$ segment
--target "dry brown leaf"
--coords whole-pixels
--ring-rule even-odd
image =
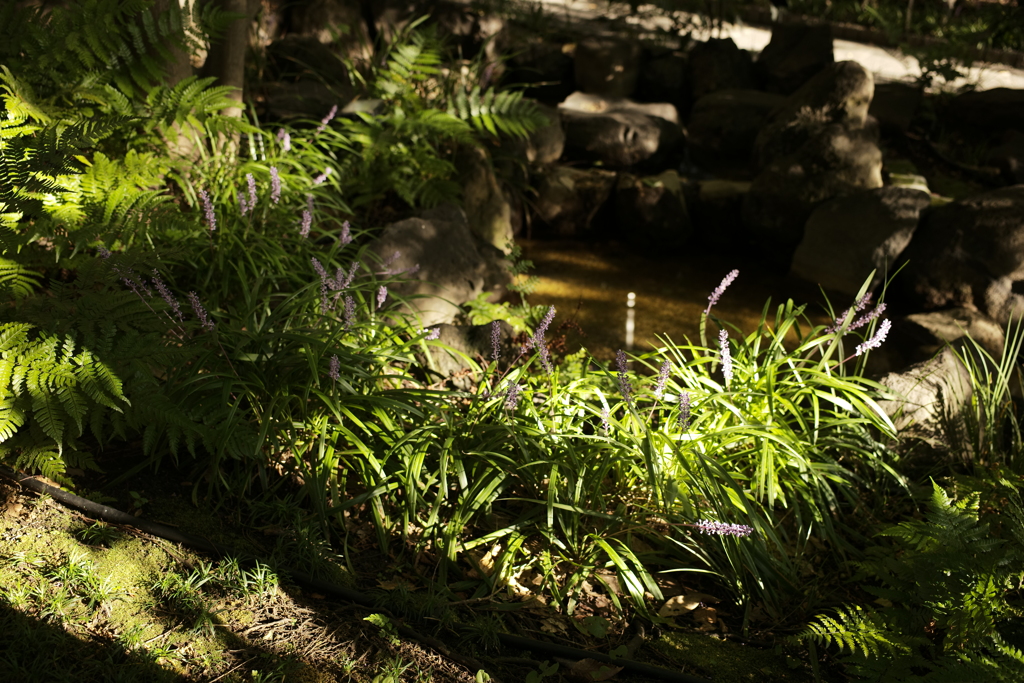
[[[715,608],[705,607],[696,610],[692,613],[692,617],[699,625],[700,630],[714,630],[718,620]]]
[[[574,663],[570,669],[570,675],[580,680],[587,681],[602,681],[609,680],[624,668],[603,663],[593,659],[585,658]]]
[[[676,596],[667,600],[658,612],[659,616],[666,617],[672,617],[687,613],[696,609],[703,604],[715,604],[721,601],[717,598],[705,593],[692,592],[681,596]]]
[[[543,632],[552,633],[552,634],[566,632],[568,629],[568,625],[562,619],[554,617],[549,617],[542,620],[541,625],[541,629]]]

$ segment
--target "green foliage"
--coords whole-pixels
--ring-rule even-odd
[[[16,466],[37,470],[54,479],[61,479],[66,463],[92,464],[87,454],[64,454],[65,443],[74,447],[89,421],[95,431],[99,431],[104,408],[119,412],[126,401],[120,379],[89,350],[79,348],[72,337],[60,337],[35,331],[30,324],[0,323],[0,457],[17,453]]]
[[[1004,635],[1024,614],[1019,605],[1019,593],[1024,577],[1024,513],[1015,494],[1005,512],[1010,538],[1001,539],[991,536],[989,523],[980,521],[978,495],[955,502],[935,483],[925,519],[903,522],[880,533],[894,542],[869,548],[868,559],[858,565],[865,576],[880,582],[868,590],[878,596],[877,607],[849,607],[837,610],[836,617],[822,615],[796,638],[826,645],[836,645],[852,654],[846,660],[861,680],[896,681],[912,680],[931,681],[961,680],[982,681],[1015,681],[1024,675],[1024,653]]]

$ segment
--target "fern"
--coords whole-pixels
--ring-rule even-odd
[[[835,616],[820,615],[795,639],[836,646],[851,655],[846,659],[852,672],[866,680],[985,681],[1009,681],[1024,678],[1024,656],[1018,648],[1005,642],[1002,629],[1024,614],[1007,599],[1024,581],[1024,546],[1017,536],[1009,541],[990,537],[988,524],[979,521],[979,495],[954,502],[939,486],[935,484],[925,520],[904,522],[878,534],[898,542],[900,549],[884,546],[869,549],[869,560],[858,564],[862,571],[882,584],[868,590],[879,596],[879,610],[855,606],[838,609]],[[1015,528],[1024,516],[1017,498],[1007,511]]]

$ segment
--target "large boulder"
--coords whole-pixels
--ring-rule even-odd
[[[1011,129],[1005,132],[999,145],[989,151],[985,158],[985,164],[999,169],[1002,180],[1009,185],[1020,184],[1024,183],[1024,133]]]
[[[773,161],[755,178],[745,200],[743,209],[744,221],[756,241],[780,255],[790,255],[803,237],[804,226],[817,204],[836,197],[882,187],[882,156],[877,144],[877,130],[850,127],[843,124],[831,124],[812,131],[796,152]]]
[[[576,90],[574,59],[571,54],[572,36],[566,35],[559,40],[552,36],[544,37],[513,24],[511,28],[510,44],[515,46],[507,62],[505,82],[524,85],[524,94],[545,104],[554,106]]]
[[[996,88],[991,90],[967,92],[954,97],[946,109],[946,117],[951,121],[960,125],[982,131],[999,131],[1009,129],[1024,131],[1024,89]]]
[[[695,102],[708,94],[723,90],[737,90],[752,89],[754,85],[753,66],[750,53],[737,47],[732,38],[723,38],[698,43],[689,51],[689,77],[691,100]]]
[[[615,98],[631,97],[636,87],[641,55],[641,49],[638,43],[611,37],[595,36],[586,38],[577,43],[574,55],[575,78],[577,86],[583,92]]]
[[[819,71],[834,62],[833,44],[830,25],[824,24],[811,26],[798,24],[780,24],[774,25],[770,42],[760,54],[755,62],[755,72],[760,79],[765,90],[786,94],[793,93]]]
[[[674,105],[682,115],[689,111],[692,101],[686,88],[688,68],[688,59],[683,53],[665,48],[646,48],[634,95],[635,99],[648,102],[659,101],[666,101]]]
[[[807,221],[803,238],[793,257],[792,270],[793,274],[832,290],[853,296],[857,294],[869,273],[876,271],[870,288],[875,289],[894,269],[898,257],[909,243],[917,225],[920,212],[930,204],[930,195],[918,190],[895,187],[884,187],[830,200],[817,207]]]
[[[920,310],[956,306],[975,308],[1003,324],[1024,312],[1024,204],[1024,184],[991,191],[926,211],[910,244],[904,252],[907,265],[895,282],[897,294],[903,302]]]
[[[537,196],[534,205],[537,217],[550,228],[556,236],[571,237],[585,235],[591,231],[594,218],[610,197],[616,181],[616,173],[599,169],[580,169],[564,166],[554,166],[543,170],[533,184],[537,189]]]
[[[461,148],[455,158],[455,164],[461,178],[463,206],[471,232],[485,242],[501,250],[505,253],[509,252],[514,239],[511,221],[511,208],[498,181],[488,153],[482,148],[473,146]]]
[[[538,104],[538,108],[548,119],[549,123],[532,132],[526,142],[525,156],[529,163],[543,165],[554,163],[562,156],[565,145],[565,133],[562,127],[561,116],[556,108]]]
[[[923,90],[921,86],[909,83],[899,82],[874,83],[874,91],[868,114],[878,120],[882,130],[886,132],[905,132],[915,117],[923,97]]]
[[[608,100],[588,97],[581,93],[575,93],[559,106],[565,132],[565,154],[571,158],[589,162],[599,162],[612,168],[626,168],[639,165],[652,166],[666,164],[676,156],[684,140],[682,127],[663,116],[673,116],[675,112],[673,105],[641,104],[623,99]]]
[[[771,114],[769,123],[760,131],[755,144],[757,162],[762,168],[773,161],[797,151],[809,138],[826,126],[840,124],[851,130],[865,127],[869,121],[868,114],[874,91],[874,82],[871,73],[857,62],[846,61],[833,64],[822,70],[793,94]]]
[[[678,174],[673,169],[656,176],[639,177],[624,173],[620,175],[615,192],[615,206],[617,233],[625,242],[645,249],[668,250],[681,248],[689,238],[691,227],[686,201]]]
[[[504,256],[501,251],[477,238],[471,233],[467,218],[460,208],[443,206],[423,213],[423,217],[410,218],[388,225],[370,247],[392,273],[401,273],[409,281],[391,286],[393,294],[404,299],[407,310],[418,315],[422,326],[451,322],[460,312],[459,306],[486,292],[496,299],[500,297],[511,278]]]
[[[694,105],[688,126],[688,147],[693,163],[700,167],[716,173],[749,166],[755,142],[760,131],[765,125],[771,115],[785,100],[784,96],[753,90],[730,90],[717,91],[703,97]]]
[[[971,398],[973,392],[970,374],[951,348],[945,348],[932,359],[914,365],[902,372],[886,374],[880,381],[895,397],[891,399],[879,401],[879,406],[890,416],[901,437],[911,437],[923,440],[940,449],[948,448],[963,408]]]

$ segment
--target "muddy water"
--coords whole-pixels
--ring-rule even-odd
[[[576,320],[585,336],[569,335],[569,345],[585,345],[598,359],[611,359],[624,342],[628,292],[636,293],[634,351],[643,351],[660,345],[657,336],[667,336],[681,344],[687,337],[698,343],[700,315],[707,305],[709,295],[731,269],[738,268],[741,274],[715,307],[716,314],[745,333],[752,331],[759,321],[767,298],[772,298],[772,321],[776,306],[791,297],[796,304],[809,303],[807,310],[814,324],[824,324],[830,321],[821,304],[825,299],[815,285],[786,278],[758,261],[756,256],[736,257],[712,256],[695,251],[663,258],[652,258],[628,252],[619,245],[561,241],[520,240],[524,257],[534,262],[533,274],[540,278],[539,285],[528,301],[535,305],[556,305],[558,313],[553,330],[566,319]],[[833,297],[835,308],[846,308],[848,301]]]

